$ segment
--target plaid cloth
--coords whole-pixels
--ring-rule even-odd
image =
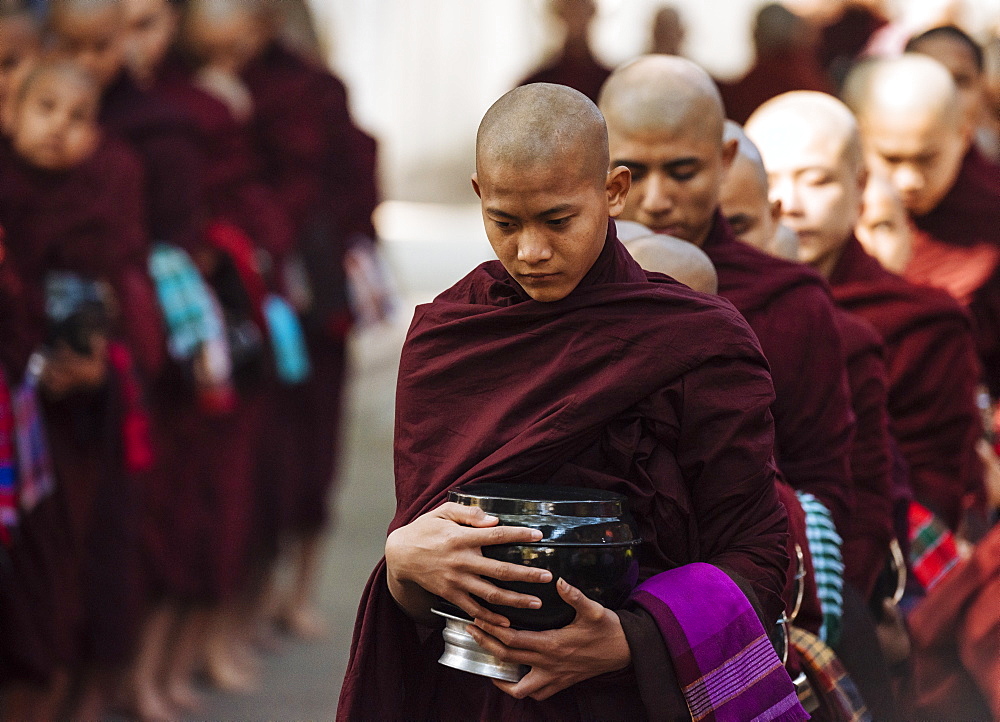
[[[23,382],[13,395],[13,415],[15,422],[15,440],[18,481],[18,498],[21,509],[28,513],[55,489],[55,479],[39,403],[37,386],[40,369],[40,357],[32,357]]]
[[[835,528],[832,516],[827,508],[813,495],[803,492],[796,492],[805,514],[807,539],[814,566],[817,591],[823,614],[823,622],[819,631],[819,637],[829,644],[834,645],[839,641],[843,602],[843,584],[844,566],[841,552],[842,540]]]
[[[192,359],[203,344],[224,339],[224,327],[221,315],[212,302],[208,288],[188,254],[179,248],[158,242],[154,247],[148,260],[150,274],[154,281],[157,295],[166,326],[168,339],[168,350],[172,358],[179,361]]]
[[[17,525],[18,521],[15,480],[14,422],[10,393],[2,369],[0,369],[0,543],[8,547],[13,543],[12,532]]]
[[[296,385],[306,380],[311,372],[307,349],[301,325],[297,316],[288,302],[276,295],[269,295],[264,302],[263,308],[279,380],[286,385]]]
[[[916,502],[910,502],[908,514],[910,533],[910,561],[914,576],[928,592],[941,581],[959,562],[960,558],[953,534],[944,523],[929,510]]]
[[[824,717],[845,722],[870,722],[872,718],[856,686],[830,647],[819,638],[806,631],[793,626],[790,630],[790,642],[797,652],[812,685],[819,688],[822,697],[829,709]]]
[[[656,575],[637,587],[631,598],[654,618],[671,657],[692,719],[740,722],[774,720],[793,722],[809,718],[799,703],[795,688],[752,607],[742,592],[726,574],[710,564],[693,563]]]

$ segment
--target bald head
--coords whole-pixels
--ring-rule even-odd
[[[482,118],[477,135],[476,150],[477,174],[495,165],[523,168],[558,165],[568,173],[578,173],[600,187],[604,186],[609,164],[607,129],[600,111],[584,94],[565,86],[545,83],[538,83],[516,88],[498,99]]]
[[[125,64],[124,25],[125,19],[123,5],[117,0],[52,0],[48,19],[48,29],[52,37],[54,48],[59,57],[73,61],[85,67],[95,78],[103,89],[107,87],[121,74]]]
[[[957,88],[949,71],[942,65],[929,57],[917,54],[907,54],[901,57],[863,63],[849,74],[844,89],[845,100],[858,117],[867,161],[873,170],[887,177],[896,188],[909,212],[920,216],[934,209],[955,182],[964,156],[972,141],[973,126],[960,100]]]
[[[723,183],[720,199],[720,207],[735,235],[742,241],[770,253],[779,229],[778,219],[781,208],[770,202],[768,181],[764,165],[757,148],[736,122],[726,120],[724,138],[737,142],[737,153]]]
[[[686,241],[662,234],[655,234],[630,240],[625,243],[626,248],[639,265],[645,270],[666,274],[697,291],[714,294],[718,291],[718,279],[716,271],[708,256],[700,249]]]
[[[781,95],[763,104],[747,121],[746,132],[759,150],[768,174],[770,201],[779,204],[781,222],[797,234],[799,259],[827,275],[832,271],[852,233],[860,212],[866,173],[863,162],[857,125],[849,109],[837,99],[825,94],[808,91],[797,91]]]
[[[613,72],[602,88],[597,102],[609,125],[609,132],[663,132],[675,133],[697,123],[703,124],[705,136],[714,136],[721,142],[724,113],[721,97],[713,80],[702,68],[687,59],[666,55],[646,55],[621,66]]]
[[[622,218],[641,223],[654,230],[700,245],[707,239],[715,220],[723,177],[735,153],[736,142],[723,143],[723,104],[714,82],[704,70],[690,61],[674,56],[646,55],[615,70],[602,89],[598,102],[607,119],[612,166],[625,165],[632,173],[632,186]]]
[[[277,31],[277,22],[273,3],[266,0],[188,0],[183,20],[182,36],[185,43],[195,56],[216,69],[237,76],[264,48]]]
[[[868,252],[876,258],[888,269],[897,273],[903,273],[912,254],[912,238],[904,207],[892,184],[882,176],[874,174],[869,178],[864,194],[864,208],[856,228],[856,236]]]

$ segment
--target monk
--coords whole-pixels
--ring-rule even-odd
[[[810,44],[809,29],[807,23],[779,3],[768,3],[759,10],[754,22],[753,39],[756,56],[754,64],[746,74],[736,81],[718,83],[728,118],[742,124],[756,107],[771,97],[790,90],[805,89],[826,91],[830,87]]]
[[[559,56],[536,70],[519,84],[542,82],[561,84],[578,90],[595,101],[601,86],[611,72],[595,59],[590,48],[589,31],[597,10],[594,0],[548,0],[548,9],[554,20],[565,28],[565,36]]]
[[[781,612],[785,570],[785,515],[774,493],[767,373],[749,330],[729,304],[639,269],[616,239],[613,218],[622,211],[630,181],[626,167],[609,168],[606,129],[600,113],[584,95],[562,86],[535,84],[513,90],[494,104],[480,124],[473,186],[481,200],[488,237],[500,260],[484,264],[431,303],[419,308],[402,352],[395,445],[398,506],[384,558],[370,580],[361,607],[337,718],[536,719],[633,719],[685,717],[688,706],[679,690],[691,668],[676,676],[669,656],[680,651],[650,624],[641,590],[623,610],[608,610],[562,582],[558,593],[578,611],[574,622],[561,629],[535,633],[510,629],[507,618],[483,608],[480,598],[524,608],[539,606],[536,596],[502,590],[482,577],[547,583],[548,571],[485,563],[481,545],[539,538],[535,529],[503,527],[477,510],[445,502],[447,490],[471,481],[492,479],[544,484],[581,484],[624,492],[641,531],[640,576],[647,590],[671,575],[724,570],[723,585],[734,579],[762,607],[764,621]],[[502,658],[532,666],[520,683],[495,682],[436,664],[442,645],[430,608],[437,593],[477,620],[469,628],[479,643]],[[779,720],[804,718],[785,673],[773,659],[776,688],[754,703],[738,694],[731,712],[738,719],[768,714]],[[607,346],[625,341],[622,353],[609,356]],[[539,323],[546,329],[543,335],[524,332]],[[706,600],[716,593],[712,585],[701,588]],[[433,411],[447,397],[448,414]]]
[[[886,344],[889,376],[889,411],[894,435],[909,466],[910,482],[917,500],[940,516],[953,528],[957,528],[969,496],[981,494],[982,472],[974,447],[981,430],[974,399],[978,370],[967,319],[955,303],[939,292],[912,286],[884,269],[860,247],[853,235],[866,178],[857,126],[849,110],[834,98],[820,94],[788,94],[759,109],[746,129],[761,150],[771,181],[771,196],[782,201],[784,222],[798,232],[802,246],[800,256],[827,276],[840,306],[865,318],[880,331]],[[811,173],[828,180],[830,200],[808,207],[804,187]]]
[[[137,585],[135,530],[132,526],[137,485],[151,464],[151,451],[145,429],[128,348],[101,332],[87,336],[87,349],[77,349],[63,341],[54,341],[39,379],[56,483],[52,498],[63,520],[44,538],[58,560],[51,618],[56,680],[71,682],[80,696],[67,698],[68,687],[55,691],[54,712],[84,719],[100,717],[129,654],[135,614],[132,595]],[[3,144],[2,225],[10,232],[10,257],[29,292],[25,299],[35,318],[45,318],[45,297],[41,293],[50,271],[62,271],[111,284],[121,316],[119,326],[137,357],[154,366],[162,342],[151,287],[144,272],[140,167],[137,160],[124,148],[101,138],[97,125],[98,89],[89,74],[74,65],[51,63],[33,69],[19,89],[8,129],[11,142]]]
[[[631,168],[634,187],[626,201],[623,217],[695,244],[708,254],[719,276],[719,294],[736,305],[754,330],[769,361],[775,386],[776,457],[782,474],[795,489],[812,493],[831,511],[839,529],[846,529],[853,493],[848,461],[853,425],[847,379],[840,361],[841,348],[833,317],[833,305],[821,278],[806,268],[773,258],[735,239],[718,206],[724,176],[736,153],[736,141],[723,142],[723,108],[715,85],[701,67],[675,56],[646,56],[617,69],[603,89],[600,104],[607,119],[613,164]]]
[[[889,180],[880,175],[871,173],[868,178],[862,199],[862,212],[855,229],[855,235],[867,253],[873,256],[888,270],[900,275],[907,266],[912,255],[912,231],[907,212],[898,193]]]
[[[41,50],[40,35],[37,23],[31,14],[25,9],[4,4],[0,11],[0,112],[4,108],[14,89],[25,72],[38,56]]]
[[[972,146],[973,126],[965,113],[954,82],[947,70],[931,58],[913,54],[898,59],[872,62],[851,74],[845,87],[845,98],[858,117],[868,164],[889,178],[897,189],[918,231],[904,276],[913,281],[942,288],[967,307],[974,320],[974,329],[984,380],[994,398],[1000,395],[1000,224],[1000,171]]]
[[[893,533],[890,497],[893,454],[889,439],[888,416],[886,406],[887,381],[883,346],[876,330],[863,320],[836,309],[835,318],[843,345],[845,366],[851,391],[852,407],[856,420],[856,430],[851,453],[851,471],[855,486],[855,503],[851,510],[851,524],[844,536],[845,577],[860,593],[864,599],[868,599],[887,558]],[[767,233],[776,234],[778,223],[773,210],[781,214],[782,202],[778,197],[769,197],[769,182],[760,152],[740,128],[727,123],[726,136],[737,138],[739,151],[724,182],[721,207],[724,214],[729,218],[734,203],[745,217],[764,220],[753,225],[753,231],[743,235],[747,242],[764,251],[777,255],[774,242],[767,238]]]
[[[631,256],[645,270],[660,273],[670,276],[693,289],[704,293],[715,294],[718,289],[718,278],[708,256],[698,248],[678,239],[649,232],[647,234],[623,243]]]

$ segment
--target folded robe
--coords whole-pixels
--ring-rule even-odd
[[[400,359],[395,440],[396,513],[392,530],[443,504],[450,488],[475,480],[590,486],[624,493],[643,540],[639,555],[641,579],[694,561],[710,562],[747,581],[767,620],[780,617],[787,562],[785,551],[786,517],[774,491],[772,393],[767,366],[746,323],[726,300],[698,293],[662,276],[643,272],[617,240],[610,223],[608,240],[593,268],[569,296],[552,304],[531,301],[498,262],[485,263],[433,302],[418,308]],[[338,712],[338,719],[436,718],[441,719],[635,719],[659,714],[642,706],[645,693],[632,667],[579,683],[543,702],[513,699],[496,689],[488,680],[437,665],[442,646],[440,632],[418,626],[398,608],[387,589],[384,561],[372,575],[362,600]],[[647,684],[663,688],[669,665]]]

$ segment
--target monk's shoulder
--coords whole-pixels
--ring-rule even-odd
[[[876,354],[881,355],[883,351],[883,344],[881,336],[878,331],[872,324],[861,317],[850,313],[837,307],[834,314],[834,320],[841,339],[845,358],[850,359],[868,354]]]

